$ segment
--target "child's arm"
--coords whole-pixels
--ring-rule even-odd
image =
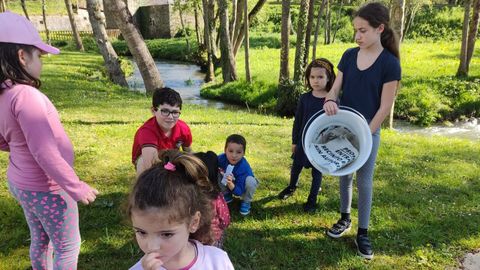
[[[141,162],[139,159],[139,164],[137,164],[137,175],[139,175],[144,171],[150,168],[154,164],[159,161],[158,154],[158,149],[152,146],[144,146],[146,147],[142,147],[141,158]]]
[[[337,76],[331,89],[328,93],[325,98],[326,103],[325,101],[323,108],[325,111],[327,115],[335,115],[338,110],[338,106],[336,102],[327,102],[328,100],[332,100],[337,101],[342,85],[343,79],[343,75],[342,71],[338,70]]]
[[[372,134],[379,128],[386,117],[390,112],[391,108],[393,105],[395,99],[398,83],[398,81],[392,81],[383,84],[383,88],[382,90],[380,106],[369,125],[371,130]]]
[[[299,100],[298,102],[294,120],[294,122],[292,130],[292,154],[296,152],[295,151],[296,145],[300,138],[302,131],[301,123],[303,118],[303,110],[304,104],[303,99],[304,95],[302,95]]]

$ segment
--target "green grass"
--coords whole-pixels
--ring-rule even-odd
[[[302,173],[298,192],[286,201],[279,201],[274,197],[288,183],[290,159],[289,155],[292,120],[236,110],[222,110],[186,104],[181,116],[191,127],[194,140],[193,147],[195,151],[211,150],[221,153],[226,136],[235,132],[243,134],[248,139],[247,157],[261,183],[254,200],[252,214],[244,219],[238,212],[238,202],[232,205],[232,223],[228,230],[225,248],[237,269],[443,269],[457,265],[457,261],[465,252],[480,248],[480,209],[479,157],[480,147],[479,142],[441,137],[424,137],[387,131],[383,131],[374,184],[374,198],[370,232],[376,254],[373,261],[365,261],[357,256],[353,242],[354,232],[349,233],[345,239],[331,240],[323,232],[338,218],[339,199],[337,178],[325,176],[319,198],[320,210],[314,215],[303,214],[301,205],[306,199],[309,188],[309,172]],[[80,206],[80,222],[83,241],[79,261],[79,269],[126,269],[137,261],[141,254],[133,239],[133,233],[121,211],[134,177],[134,169],[130,161],[131,144],[134,132],[149,116],[149,98],[115,86],[105,80],[101,72],[102,58],[96,54],[64,52],[60,56],[44,57],[43,90],[57,106],[66,130],[75,147],[76,159],[75,167],[80,177],[100,190],[101,194],[92,206]],[[4,152],[0,157],[0,261],[1,269],[27,269],[29,265],[28,251],[29,233],[20,208],[8,192],[5,177],[8,155]],[[352,216],[356,227],[356,192],[354,192]],[[258,53],[251,59],[268,59],[269,52],[265,56]]]

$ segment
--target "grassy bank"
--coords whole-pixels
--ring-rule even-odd
[[[292,120],[238,111],[221,110],[186,104],[181,116],[192,128],[195,151],[221,151],[227,135],[238,131],[248,139],[247,157],[261,183],[254,200],[252,214],[244,219],[238,213],[239,203],[233,203],[232,224],[228,231],[225,247],[237,269],[444,269],[457,264],[457,259],[468,251],[480,248],[480,212],[478,206],[480,200],[479,159],[480,146],[477,142],[441,137],[429,138],[383,130],[374,186],[374,201],[370,232],[376,254],[374,261],[365,261],[356,255],[353,242],[354,233],[349,233],[345,239],[330,240],[323,231],[338,219],[338,180],[332,177],[325,177],[319,198],[320,210],[314,215],[303,214],[301,205],[306,199],[309,188],[309,172],[303,172],[298,192],[287,201],[279,201],[274,197],[288,183],[290,159],[289,155]],[[64,52],[60,56],[44,57],[43,90],[52,100],[58,109],[67,132],[75,146],[76,168],[81,178],[99,189],[101,194],[92,206],[80,206],[80,221],[83,241],[78,269],[126,269],[140,258],[141,254],[133,239],[133,233],[122,215],[122,207],[134,177],[134,170],[130,162],[132,137],[137,127],[148,117],[150,100],[143,95],[131,93],[108,83],[99,72],[102,61],[99,55]],[[1,269],[28,269],[29,232],[20,208],[8,192],[5,177],[8,155],[4,152],[0,157],[0,257]],[[356,195],[355,191],[352,213],[356,227]],[[253,58],[262,59],[267,56],[256,53]]]

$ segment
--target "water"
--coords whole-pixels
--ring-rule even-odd
[[[205,74],[201,72],[200,67],[195,65],[176,61],[164,60],[155,60],[155,63],[160,73],[165,85],[179,92],[182,98],[185,103],[196,104],[220,108],[225,108],[227,105],[221,102],[204,99],[200,97],[200,88],[204,82]],[[134,66],[134,73],[129,77],[127,79],[130,89],[142,92],[145,92],[145,87],[138,67],[133,59],[131,59]]]
[[[205,74],[201,72],[200,67],[195,65],[176,61],[162,60],[155,60],[156,65],[159,70],[165,85],[178,91],[185,103],[196,104],[218,108],[231,108],[232,106],[223,103],[219,101],[215,101],[204,99],[200,97],[200,89],[204,81]],[[472,120],[456,123],[451,127],[443,126],[434,126],[426,128],[414,126],[404,121],[395,121],[394,128],[400,132],[418,134],[428,136],[437,135],[449,137],[457,137],[476,141],[480,141],[480,119],[470,119]],[[136,63],[132,60],[135,68],[133,74],[127,80],[129,84],[130,88],[138,91],[145,92],[145,87]]]
[[[422,127],[414,126],[404,121],[394,121],[394,129],[400,132],[405,133],[410,133],[422,135],[427,136],[432,136],[436,135],[440,136],[461,138],[476,141],[480,141],[480,124],[479,126],[480,119],[473,118],[467,121],[461,121],[450,126],[442,126],[436,125],[426,128]]]

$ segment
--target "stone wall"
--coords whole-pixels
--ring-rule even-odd
[[[47,26],[50,31],[71,31],[71,27],[69,17],[66,15],[63,16],[59,15],[48,15],[46,21],[47,19]],[[87,11],[79,9],[78,14],[73,15],[79,31],[92,31]],[[30,16],[31,21],[38,31],[45,31],[44,21],[42,16]]]
[[[173,10],[173,0],[125,0],[137,26],[145,39],[162,38],[172,38],[181,28],[179,13]],[[78,0],[78,6],[74,9],[79,13],[74,15],[77,26],[79,31],[92,31],[86,6],[85,0]],[[47,17],[47,26],[50,31],[71,31],[70,21],[67,15],[51,15]],[[31,16],[31,20],[38,31],[45,31],[42,16]],[[191,14],[183,14],[185,26],[193,29],[195,28],[193,11]],[[106,21],[106,29],[117,29],[111,14],[105,13]],[[199,17],[200,26],[203,26],[203,19]]]

